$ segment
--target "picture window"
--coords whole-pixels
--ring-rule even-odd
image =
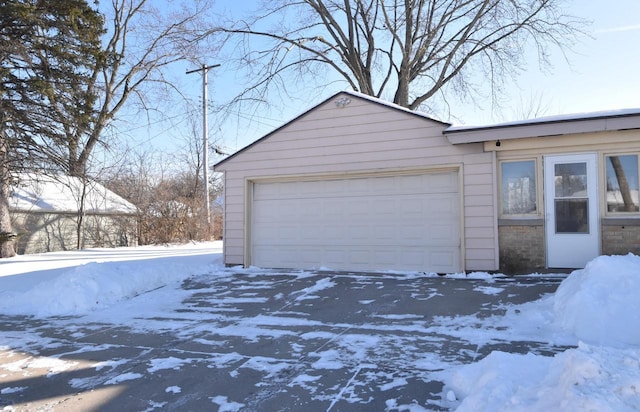
[[[534,160],[528,160],[524,161],[501,162],[502,190],[501,206],[503,215],[528,215],[537,213],[536,190],[536,169]]]
[[[639,183],[638,174],[638,155],[634,154],[616,155],[606,156],[606,197],[607,211],[610,213],[627,213],[639,211],[638,194]]]

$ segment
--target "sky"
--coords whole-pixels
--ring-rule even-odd
[[[556,51],[551,56],[552,69],[541,71],[534,55],[529,56],[526,70],[517,81],[506,88],[502,108],[493,107],[488,100],[479,105],[459,103],[452,105],[449,113],[431,113],[436,117],[457,125],[484,125],[522,119],[522,112],[533,113],[534,117],[613,110],[624,108],[640,108],[640,78],[636,70],[640,65],[640,53],[637,46],[640,42],[640,0],[566,0],[567,12],[592,22],[588,29],[589,35],[581,37],[573,50],[564,55]],[[254,115],[251,123],[247,126],[248,113],[238,113],[232,120],[221,127],[211,120],[215,115],[210,109],[232,90],[238,87],[232,73],[226,72],[224,62],[212,60],[206,63],[222,65],[210,71],[208,80],[210,108],[209,123],[209,140],[228,153],[233,153],[296,117],[341,89],[326,89],[326,95],[310,98],[306,106],[292,101],[290,106],[282,110]],[[155,122],[150,126],[144,126],[144,120],[138,119],[139,126],[130,126],[128,132],[139,147],[153,147],[170,152],[184,143],[184,135],[201,134],[202,77],[198,74],[186,75],[184,71],[195,68],[186,64],[174,67],[177,86],[193,104],[189,106],[176,107],[175,113],[169,115],[171,121]],[[218,8],[235,14],[240,12],[248,3],[226,0],[217,0]],[[191,121],[195,126],[191,126],[185,114],[192,111]],[[211,163],[221,160],[222,156],[212,156]],[[531,112],[532,105],[541,108],[535,113]]]

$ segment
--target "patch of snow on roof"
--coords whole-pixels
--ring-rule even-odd
[[[66,212],[74,213],[78,211],[80,206],[83,192],[83,184],[80,178],[63,175],[44,175],[32,173],[22,174],[18,177],[18,183],[12,187],[12,195],[10,199],[10,209],[15,210],[37,212]],[[136,207],[128,201],[94,181],[88,181],[84,198],[84,205],[86,213],[118,213],[131,214],[136,212]]]
[[[590,120],[630,116],[640,116],[640,108],[628,108],[626,109],[621,109],[601,111],[592,112],[576,113],[547,116],[530,119],[518,120],[500,123],[479,125],[455,125],[448,128],[447,131],[450,132],[469,130],[524,126],[545,123],[553,123],[573,121]]]
[[[406,112],[411,114],[420,116],[433,121],[446,125],[450,125],[450,123],[437,119],[435,116],[427,114],[423,112],[412,110],[406,107],[369,95],[359,92],[348,90],[341,92],[347,94],[366,100],[389,107],[398,110]]]

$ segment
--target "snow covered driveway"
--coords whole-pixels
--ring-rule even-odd
[[[97,301],[98,309],[70,316],[45,317],[3,316],[0,320],[0,410],[34,410],[38,409],[127,411],[176,410],[264,411],[287,410],[329,411],[374,410],[450,410],[460,403],[447,397],[442,385],[450,369],[477,361],[495,350],[549,355],[566,350],[576,340],[539,327],[545,323],[530,321],[539,311],[533,309],[525,314],[510,308],[554,292],[562,279],[536,277],[467,279],[412,275],[374,274],[370,275],[323,272],[278,273],[274,271],[227,269],[217,266],[214,272],[201,266],[202,272],[103,307]]]

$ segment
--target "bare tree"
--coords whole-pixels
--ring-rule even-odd
[[[519,100],[515,102],[511,109],[511,118],[517,120],[527,120],[544,116],[550,111],[550,104],[548,100],[546,100],[543,93],[530,91],[528,94],[523,92],[523,93],[519,95]]]
[[[171,80],[166,77],[167,67],[179,61],[196,58],[198,45],[196,41],[204,31],[203,20],[210,0],[201,0],[186,2],[179,7],[169,8],[148,0],[112,0],[105,3],[101,11],[105,14],[106,30],[102,40],[103,50],[106,61],[104,65],[95,65],[90,73],[90,81],[76,86],[82,88],[85,94],[97,97],[94,104],[94,114],[90,122],[64,122],[63,137],[43,143],[55,148],[60,163],[70,175],[81,179],[83,189],[78,200],[77,223],[77,248],[82,246],[85,221],[86,197],[85,191],[92,183],[89,171],[93,154],[98,145],[109,147],[117,134],[111,128],[125,106],[130,112],[140,110],[144,119],[145,112],[160,111],[159,106],[167,97],[173,87]],[[61,119],[65,118],[65,112],[53,106],[53,115]]]
[[[145,151],[140,153],[128,150],[129,156],[123,160],[121,167],[103,175],[102,183],[138,206],[139,215],[139,240],[141,244],[176,242],[192,240],[208,240],[212,237],[221,236],[220,230],[215,230],[208,224],[203,179],[203,142],[200,135],[199,124],[191,115],[189,119],[191,128],[189,133],[177,138],[183,142],[182,147],[169,155],[165,153]],[[214,179],[210,187],[210,198],[215,200],[221,192],[220,182]],[[213,219],[214,223],[218,223],[217,229],[221,229],[219,211],[215,209]],[[214,144],[213,150],[218,150]]]
[[[248,85],[233,102],[265,103],[269,92],[291,93],[300,83],[325,85],[332,80],[344,82],[352,89],[376,97],[386,98],[402,106],[415,110],[446,92],[473,97],[487,84],[493,97],[498,96],[505,80],[517,75],[522,68],[527,45],[533,45],[542,64],[548,63],[549,51],[554,48],[564,51],[572,44],[586,22],[563,13],[562,0],[536,0],[524,1],[502,0],[270,0],[263,3],[258,15],[248,20],[235,21],[219,30],[227,34],[226,45],[230,51],[224,61],[238,63],[237,69],[247,74]]]
[[[155,110],[159,101],[166,100],[157,96],[151,96],[151,88],[155,87],[165,91],[173,88],[171,81],[166,78],[167,67],[174,63],[184,60],[194,60],[197,55],[198,39],[202,37],[204,31],[204,18],[209,5],[209,0],[199,0],[186,2],[179,8],[168,10],[164,6],[148,0],[111,0],[108,4],[108,10],[104,10],[106,15],[107,33],[103,40],[104,50],[109,59],[105,67],[97,67],[92,74],[93,82],[87,87],[98,94],[98,101],[96,105],[97,117],[91,127],[83,129],[67,130],[66,148],[70,175],[82,176],[86,173],[88,162],[93,151],[98,144],[109,145],[107,129],[126,104],[130,107],[136,106],[145,111]]]

